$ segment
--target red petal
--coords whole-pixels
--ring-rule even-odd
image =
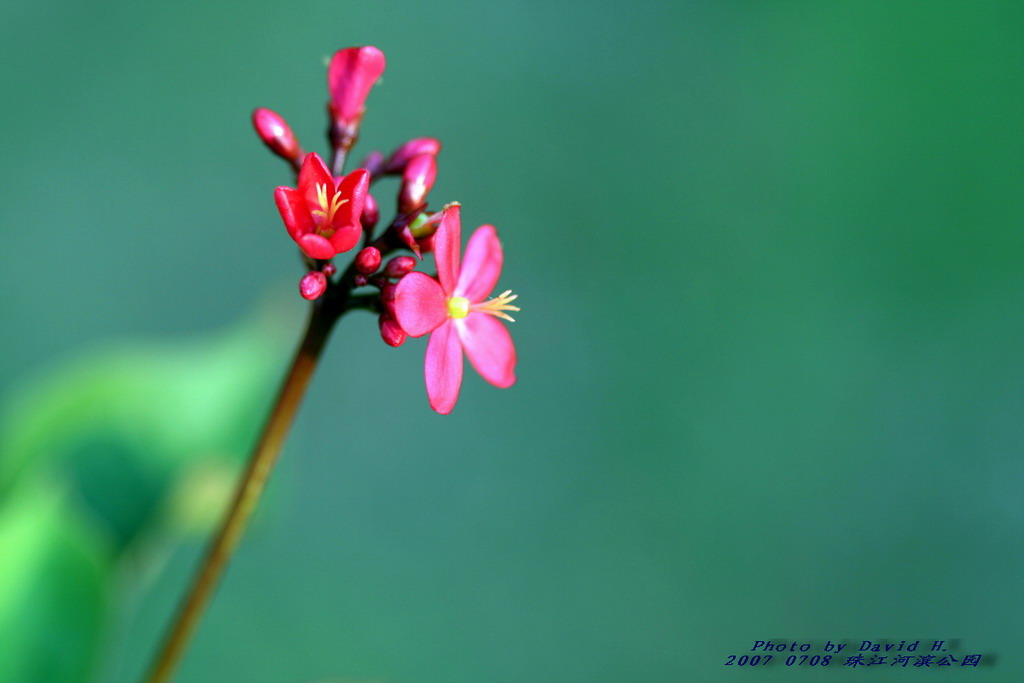
[[[420,337],[434,330],[447,320],[447,300],[443,291],[437,281],[421,272],[416,271],[405,275],[396,287],[394,304],[395,316],[402,327],[410,336]]]
[[[433,332],[428,342],[425,360],[425,378],[428,397],[431,407],[440,414],[449,414],[457,402],[463,371],[462,351],[459,337],[452,324],[444,324]]]
[[[479,303],[492,292],[500,276],[503,260],[503,251],[494,226],[484,225],[475,230],[468,243],[462,267],[455,290],[455,295],[464,297],[473,303]]]
[[[317,191],[317,185],[326,185],[328,202],[335,189],[334,180],[322,159],[315,153],[309,153],[305,158],[301,167],[298,180],[298,189],[311,211],[321,209]]]
[[[314,233],[310,233],[301,236],[296,240],[304,253],[311,258],[316,259],[329,259],[334,257],[336,253],[331,243],[325,238]]]
[[[338,210],[332,219],[332,226],[336,231],[330,240],[339,253],[349,250],[354,247],[362,232],[361,217],[368,193],[370,175],[365,169],[357,169],[340,180],[337,187],[343,199],[347,200]]]
[[[440,283],[445,293],[451,295],[454,291],[458,277],[460,265],[461,232],[460,213],[460,207],[457,203],[445,208],[439,226],[435,235],[435,258]]]
[[[362,235],[362,229],[359,223],[352,225],[347,225],[336,230],[329,239],[336,253],[341,253],[349,251],[357,245]]]
[[[499,388],[508,388],[515,383],[516,352],[508,328],[494,317],[485,313],[473,312],[465,318],[453,321],[462,345],[473,366],[484,379]]]
[[[287,229],[292,238],[298,240],[301,235],[311,232],[314,226],[313,220],[307,209],[301,194],[295,189],[288,187],[279,187],[275,189],[274,199]]]

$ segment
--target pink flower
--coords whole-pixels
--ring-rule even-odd
[[[362,234],[360,218],[369,188],[369,173],[362,168],[335,180],[318,154],[310,153],[305,157],[298,177],[298,188],[278,187],[275,191],[275,201],[289,233],[306,255],[315,259],[329,259],[356,246]]]
[[[478,373],[490,383],[505,389],[515,383],[516,352],[508,330],[496,318],[514,321],[505,311],[519,311],[511,302],[517,298],[510,290],[493,299],[485,300],[499,279],[503,260],[502,249],[494,227],[487,225],[477,228],[466,247],[465,262],[460,266],[460,206],[455,203],[445,208],[435,236],[435,256],[438,273],[438,281],[418,271],[405,275],[397,286],[394,304],[395,316],[404,331],[415,338],[431,332],[425,359],[425,376],[428,398],[432,408],[442,414],[448,414],[457,402],[463,371],[463,350]]]
[[[385,59],[383,53],[376,47],[367,46],[341,49],[332,56],[328,72],[328,84],[331,97],[331,112],[337,122],[346,128],[356,125],[362,116],[366,99],[370,90],[380,77],[385,69]]]

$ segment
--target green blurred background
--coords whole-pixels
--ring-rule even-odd
[[[307,149],[323,151],[324,58],[339,47],[374,43],[387,53],[388,72],[370,97],[358,156],[427,134],[445,141],[432,202],[462,201],[465,227],[495,223],[506,247],[503,286],[519,292],[523,310],[513,328],[520,358],[518,386],[499,392],[468,371],[459,407],[447,418],[429,411],[422,383],[423,339],[386,348],[368,314],[346,317],[328,348],[264,502],[182,666],[180,681],[859,681],[865,678],[1024,681],[1024,420],[1024,128],[1024,5],[1014,2],[633,2],[414,3],[5,0],[0,9],[1,389],[7,406],[0,439],[0,681],[130,681],[138,678],[196,561],[218,500],[255,433],[298,333],[305,306],[294,291],[302,270],[273,205],[272,190],[291,176],[256,140],[247,117],[259,105],[287,116]],[[849,669],[838,659],[824,672],[774,663],[754,671],[723,664],[763,639],[814,644],[954,640],[952,655],[985,654],[978,670]],[[376,194],[387,207],[394,182]]]

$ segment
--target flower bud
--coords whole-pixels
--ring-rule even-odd
[[[354,285],[359,288],[368,284],[369,280],[367,276],[363,274],[356,274],[353,279]]]
[[[336,274],[337,270],[336,266],[332,263],[328,263],[323,266],[322,271],[326,277],[330,278]]]
[[[410,228],[408,225],[402,227],[394,233],[400,243],[415,253],[418,258],[422,259],[419,245]]]
[[[428,236],[416,239],[421,253],[430,253],[434,251],[434,245],[436,234],[432,234]]]
[[[385,276],[391,278],[401,278],[412,270],[416,264],[416,259],[409,256],[398,256],[391,259],[386,266],[384,272]]]
[[[395,304],[395,298],[397,287],[396,283],[386,282],[381,286],[381,300],[385,308],[385,312],[390,316],[395,317],[395,312],[394,308]]]
[[[391,315],[384,313],[379,317],[379,327],[381,336],[384,342],[393,347],[398,347],[405,341],[407,336],[405,332]]]
[[[331,97],[331,110],[335,123],[342,128],[356,128],[363,114],[365,101],[370,90],[380,77],[385,69],[385,55],[376,47],[366,46],[349,48],[340,50],[333,55],[328,70],[328,85]]]
[[[384,167],[383,172],[387,174],[398,174],[403,172],[410,159],[421,154],[429,154],[436,157],[441,148],[441,142],[434,138],[425,137],[410,140],[394,151]]]
[[[368,246],[361,250],[357,255],[355,261],[355,267],[358,272],[367,275],[373,273],[379,268],[381,261],[381,253],[376,247]]]
[[[279,115],[273,111],[265,108],[257,108],[252,115],[252,123],[257,133],[263,142],[270,150],[283,159],[294,162],[302,156],[302,151],[292,131],[286,121]]]
[[[366,194],[361,217],[361,223],[364,229],[372,231],[378,222],[380,217],[380,213],[378,205],[374,197],[369,192]]]
[[[327,278],[321,271],[310,271],[300,280],[299,287],[300,294],[306,299],[311,301],[320,297],[326,289],[327,283]]]
[[[357,167],[366,169],[373,177],[381,174],[384,172],[384,155],[379,151],[374,150],[367,155]]]
[[[418,240],[431,236],[436,232],[440,220],[432,220],[433,217],[426,212],[418,214],[409,224],[410,234]]]
[[[403,179],[399,195],[399,213],[410,213],[425,204],[426,198],[434,183],[437,171],[436,158],[431,154],[421,154],[409,160],[403,173]]]

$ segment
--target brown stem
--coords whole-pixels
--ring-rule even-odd
[[[314,304],[305,333],[262,432],[236,489],[234,498],[215,539],[210,546],[188,594],[182,603],[147,679],[148,683],[165,683],[170,680],[175,668],[222,573],[234,550],[261,495],[307,387],[327,338],[338,315],[323,306]]]

